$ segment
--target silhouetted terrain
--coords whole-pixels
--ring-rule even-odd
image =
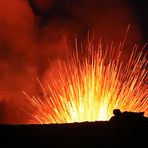
[[[141,148],[146,147],[147,143],[148,123],[148,118],[143,116],[143,113],[118,112],[119,110],[114,111],[115,116],[109,121],[84,122],[82,123],[61,124],[39,125],[0,125],[0,134],[1,144],[4,147],[9,146],[7,145],[18,147],[32,147],[30,146],[37,147],[35,146],[44,147],[82,147],[86,146],[93,147],[119,147],[123,147],[128,148],[137,146]]]

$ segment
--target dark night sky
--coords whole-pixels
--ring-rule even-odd
[[[146,42],[148,39],[148,28],[147,30],[148,22],[148,9],[147,0],[123,0],[125,1],[133,8],[135,15],[139,20],[142,33],[143,37],[143,42]],[[50,0],[51,2],[53,1],[54,5],[53,3],[53,9],[47,9],[46,14],[42,13],[41,9],[34,4],[34,0],[28,0],[30,1],[30,5],[31,5],[33,9],[35,14],[41,17],[41,24],[46,24],[52,17],[54,17],[55,12],[57,14],[59,12],[62,18],[63,16],[65,17],[70,15],[72,14],[66,13],[68,12],[64,10],[63,6],[61,6],[62,1],[61,0]],[[73,2],[69,0],[69,2],[70,2],[72,3]],[[75,0],[78,1],[80,0]],[[53,14],[53,16],[51,15]],[[99,4],[99,1],[98,2]]]
[[[142,28],[143,38],[144,42],[147,42],[148,40],[148,26],[147,28],[148,24],[148,7],[147,0],[127,0],[127,2],[131,4],[133,7],[137,16],[139,17],[141,26]]]

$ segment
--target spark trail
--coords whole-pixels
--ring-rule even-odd
[[[145,46],[141,49],[139,49],[138,44],[134,46],[130,55],[126,62],[122,59],[123,55],[124,41],[117,46],[116,48],[112,42],[110,45],[103,45],[102,40],[99,41],[97,46],[94,45],[94,43],[88,40],[87,44],[85,48],[81,46],[79,50],[77,40],[75,46],[76,52],[72,54],[67,56],[66,60],[63,61],[59,59],[58,64],[58,70],[56,70],[58,74],[58,79],[54,77],[54,72],[53,74],[50,70],[48,80],[46,79],[44,84],[38,80],[41,87],[43,93],[43,97],[35,96],[31,97],[24,92],[25,95],[35,109],[35,113],[31,115],[33,122],[37,122],[42,124],[57,123],[63,123],[80,122],[87,121],[108,120],[112,115],[113,109],[118,108],[123,111],[145,112],[145,116],[148,116],[148,87],[147,83],[148,77],[148,71],[147,67],[148,63],[147,58],[146,60],[147,53],[143,55],[143,50]],[[80,53],[79,51],[85,51],[85,54]]]

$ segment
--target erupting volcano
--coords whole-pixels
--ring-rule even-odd
[[[71,123],[75,122],[109,120],[111,117],[114,109],[120,109],[121,111],[144,112],[144,116],[148,116],[148,87],[147,83],[148,77],[147,45],[145,44],[148,40],[147,23],[147,14],[146,2],[125,0],[56,0],[13,0],[9,1],[0,1],[0,124],[22,124],[37,123],[41,124],[50,123]],[[128,25],[130,23],[130,31]]]
[[[77,40],[75,42],[75,51],[71,54],[66,56],[66,60],[59,59],[57,63],[50,68],[54,70],[49,71],[43,84],[38,79],[38,81],[43,93],[42,96],[35,96],[31,97],[24,92],[27,98],[34,108],[35,112],[32,116],[32,123],[39,123],[43,124],[56,123],[67,123],[78,122],[91,121],[108,120],[111,118],[113,110],[119,107],[122,111],[145,112],[145,116],[148,116],[148,99],[147,70],[147,66],[148,62],[146,58],[147,54],[144,53],[145,46],[141,48],[135,45],[129,57],[125,60],[123,49],[127,33],[127,31],[124,40],[116,47],[113,42],[108,45],[104,45],[101,39],[97,44],[92,41],[88,38],[86,45],[79,44]],[[56,76],[55,73],[55,65],[58,65],[56,69]]]
[[[35,147],[67,147],[87,147],[91,144],[91,147],[123,147],[145,147],[147,140],[148,110],[148,30],[148,6],[146,0],[42,0],[0,0],[0,140],[1,146],[8,147],[20,147],[22,143],[24,147],[28,147],[31,143]]]

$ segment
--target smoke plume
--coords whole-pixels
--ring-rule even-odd
[[[123,0],[47,0],[12,0],[10,1],[6,0],[4,1],[0,1],[0,123],[24,123],[26,120],[24,112],[19,108],[26,103],[24,95],[22,93],[23,90],[31,94],[39,93],[39,89],[37,84],[36,77],[37,77],[41,80],[51,64],[59,57],[64,57],[66,50],[63,40],[65,38],[71,47],[76,36],[82,42],[86,40],[88,30],[94,30],[96,38],[103,37],[101,38],[107,42],[112,41],[120,42],[123,38],[123,36],[128,24],[131,24],[131,30],[128,37],[126,46],[132,45],[136,42],[140,42],[141,36],[138,20],[135,15],[131,7]]]

